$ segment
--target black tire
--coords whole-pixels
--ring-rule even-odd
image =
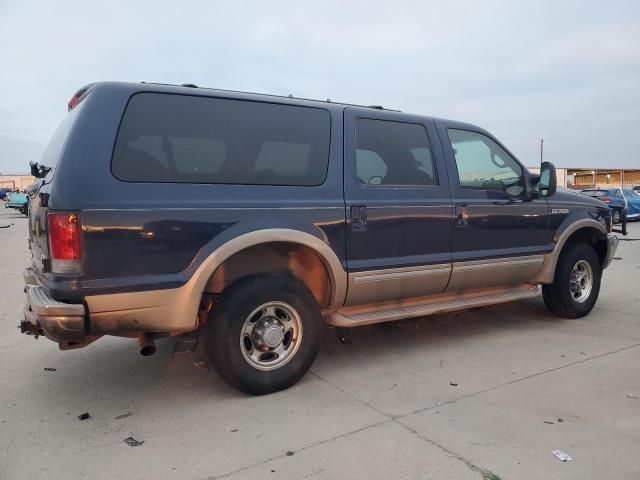
[[[26,204],[20,208],[20,211],[23,215],[28,216],[28,205]]]
[[[205,346],[210,363],[221,376],[230,384],[245,393],[256,395],[267,394],[288,388],[302,378],[312,364],[318,352],[321,337],[322,319],[319,307],[313,295],[303,282],[288,274],[257,274],[237,281],[224,292],[220,301],[212,309],[205,328]],[[270,302],[281,302],[287,306],[293,308],[301,324],[301,333],[297,350],[288,357],[288,361],[276,369],[265,371],[253,366],[245,356],[254,351],[260,352],[249,339],[251,350],[241,344],[241,340],[252,337],[242,333],[246,322],[255,310]],[[275,317],[263,316],[261,320]],[[293,345],[293,339],[289,345]]]
[[[548,309],[556,315],[568,318],[579,318],[588,314],[593,308],[597,300],[601,283],[602,269],[599,259],[595,251],[591,246],[584,243],[571,243],[566,246],[561,254],[557,264],[553,284],[543,285],[543,299]],[[589,295],[581,301],[576,300],[570,286],[571,272],[579,262],[586,262],[591,269],[592,277],[592,285]]]

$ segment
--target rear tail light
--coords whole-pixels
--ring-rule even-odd
[[[68,103],[68,111],[70,111],[82,101],[88,94],[92,88],[94,84],[88,84],[76,92],[71,98]]]
[[[54,213],[48,213],[48,224],[49,246],[52,273],[59,274],[77,274],[82,272],[81,253],[81,223],[79,214],[71,212],[58,212]]]
[[[601,197],[601,200],[606,203],[607,203],[611,202],[611,198],[609,197]]]

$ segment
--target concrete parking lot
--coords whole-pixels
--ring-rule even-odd
[[[61,352],[53,342],[21,335],[17,328],[23,301],[22,269],[28,262],[26,217],[0,206],[0,236],[0,479],[70,478],[183,479],[231,478],[325,479],[352,478],[383,479],[468,478],[535,479],[640,478],[640,240],[640,224],[632,224],[612,266],[605,272],[598,305],[588,317],[574,321],[550,317],[539,299],[355,330],[351,344],[338,343],[334,330],[326,327],[323,348],[310,373],[292,389],[264,397],[248,397],[227,386],[207,365],[201,352],[172,355],[172,340],[161,341],[155,357],[140,357],[135,341],[106,337],[84,349]],[[565,450],[574,460],[562,463],[550,451]],[[132,448],[123,441],[129,436],[145,443]],[[84,421],[77,418],[84,412],[91,416]]]

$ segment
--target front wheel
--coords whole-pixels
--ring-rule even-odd
[[[569,318],[578,318],[587,315],[593,308],[597,300],[600,288],[602,269],[598,256],[591,246],[583,243],[579,243],[566,246],[558,261],[553,283],[548,285],[543,285],[543,298],[548,309],[554,314]]]
[[[259,395],[275,392],[292,386],[308,371],[318,352],[322,321],[320,310],[311,292],[302,282],[293,276],[282,274],[258,274],[240,280],[226,290],[220,302],[213,308],[206,325],[206,348],[209,359],[214,368],[228,383],[246,393]]]

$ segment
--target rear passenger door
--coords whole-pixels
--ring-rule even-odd
[[[433,120],[393,112],[351,108],[345,110],[345,173],[344,177],[347,221],[347,259],[349,274],[347,305],[361,304],[416,297],[443,292],[449,280],[451,269],[452,208],[444,159]]]

